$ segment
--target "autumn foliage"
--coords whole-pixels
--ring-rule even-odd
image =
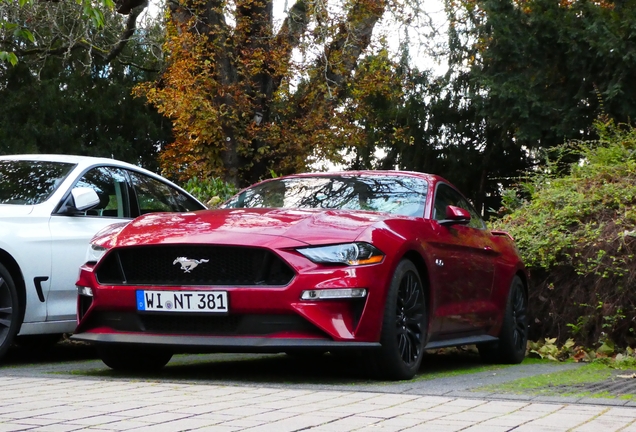
[[[387,7],[384,0],[351,0],[331,11],[325,3],[300,0],[293,5],[276,32],[271,0],[238,0],[234,3],[196,0],[182,0],[170,7],[168,35],[165,50],[168,57],[167,68],[159,81],[139,86],[136,91],[173,121],[174,142],[162,150],[161,163],[165,174],[177,178],[219,176],[234,184],[247,184],[274,173],[281,174],[302,170],[315,160],[338,160],[340,149],[365,142],[365,130],[359,120],[367,95],[379,92],[399,92],[400,84],[392,82],[390,62],[385,52],[379,51],[360,68],[360,60],[372,51],[370,34]]]

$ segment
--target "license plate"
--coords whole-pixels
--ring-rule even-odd
[[[229,311],[228,306],[228,297],[226,291],[161,291],[139,290],[136,293],[138,311],[171,312],[197,312],[226,313]]]

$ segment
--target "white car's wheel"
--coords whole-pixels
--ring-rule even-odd
[[[0,358],[4,356],[11,345],[19,328],[19,306],[17,292],[13,279],[7,269],[0,263]]]

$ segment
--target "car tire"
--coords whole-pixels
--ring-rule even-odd
[[[423,357],[427,328],[427,314],[425,292],[418,270],[410,260],[402,260],[397,267],[392,278],[386,300],[380,342],[382,346],[375,358],[374,367],[375,374],[380,378],[395,380],[405,380],[412,379],[419,369]]]
[[[157,371],[163,368],[170,360],[173,354],[167,350],[155,347],[145,347],[122,345],[99,345],[97,348],[98,355],[105,364],[112,369],[120,371],[139,372],[144,372]]]
[[[20,326],[20,312],[17,291],[12,277],[7,269],[0,263],[0,359],[4,356],[13,342]]]
[[[518,364],[522,362],[525,357],[528,337],[528,327],[527,318],[528,302],[525,287],[519,276],[515,276],[512,281],[508,296],[504,318],[499,336],[499,340],[496,342],[481,344],[477,345],[481,358],[485,361],[491,363]]]

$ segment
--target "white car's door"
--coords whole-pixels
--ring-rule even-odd
[[[84,263],[89,242],[93,235],[105,226],[131,218],[129,188],[126,176],[123,170],[110,167],[97,167],[90,170],[80,178],[74,187],[90,187],[96,191],[101,200],[98,206],[80,214],[56,214],[52,215],[49,223],[52,243],[52,266],[50,288],[46,298],[47,310],[47,321],[57,321],[76,320],[76,296],[77,290],[75,285],[79,271],[79,267]]]
[[[24,322],[44,321],[46,314],[46,305],[41,298],[44,292],[48,290],[48,276],[50,275],[51,263],[50,233],[48,224],[49,216],[45,214],[41,215],[34,215],[30,214],[33,206],[16,206],[0,204],[0,249],[10,252],[21,268],[23,278],[26,286],[27,302],[29,306],[25,312]]]
[[[85,261],[87,249],[90,240],[96,232],[108,225],[122,220],[115,217],[80,217],[52,216],[50,220],[50,228],[52,244],[52,273],[50,287],[46,301],[47,307],[47,321],[76,320],[76,306],[77,290],[75,285],[79,272],[79,268]]]

